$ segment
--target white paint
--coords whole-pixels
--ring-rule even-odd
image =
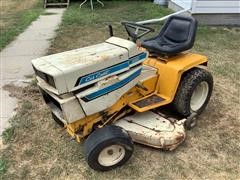
[[[205,81],[204,81],[197,85],[197,86],[194,90],[192,95],[191,97],[190,104],[191,110],[196,112],[197,111],[203,106],[207,98],[209,91],[209,86],[207,82]]]
[[[106,167],[112,166],[117,164],[122,161],[122,160],[125,156],[126,152],[124,147],[120,145],[116,144],[112,145],[111,145],[105,148],[99,153],[98,160],[99,164]]]
[[[86,47],[64,52],[43,57],[33,60],[32,62],[35,68],[41,71],[54,77],[56,89],[57,94],[61,94],[70,92],[86,86],[113,75],[118,74],[125,71],[129,69],[129,67],[120,70],[97,79],[90,81],[78,86],[75,86],[78,78],[114,65],[116,65],[127,60],[131,57],[141,53],[141,52],[133,42],[119,38],[111,37],[106,42]]]
[[[139,77],[136,78],[127,84],[120,88],[107,94],[97,98],[88,102],[83,101],[81,98],[98,90],[104,88],[101,86],[93,87],[92,89],[88,89],[85,91],[81,93],[77,94],[77,98],[78,97],[82,107],[87,116],[92,114],[97,113],[110,107],[118,101],[123,94],[124,94],[138,83],[139,79]],[[128,71],[122,75],[119,76],[117,81],[120,81],[128,77],[141,68],[142,67],[138,67]],[[116,83],[111,83],[113,84],[117,83],[115,82]],[[110,84],[107,85],[110,86]]]
[[[37,76],[38,85],[49,95],[57,101],[60,105],[62,110],[61,110],[49,101],[48,105],[58,118],[65,123],[72,123],[78,120],[83,118],[87,115],[90,115],[99,112],[108,108],[118,101],[119,98],[125,93],[139,82],[141,82],[156,75],[157,70],[151,66],[142,65],[142,67],[138,67],[124,73],[119,76],[116,75],[110,78],[105,79],[98,82],[95,87],[89,88],[85,91],[78,93],[75,97],[72,93],[68,93],[60,96],[55,94],[50,90],[53,88],[40,78]],[[97,91],[111,85],[116,83],[126,78],[135,72],[140,69],[142,68],[142,72],[140,76],[121,88],[108,94],[88,102],[81,100],[81,98],[87,95]],[[81,105],[78,105],[80,101]]]
[[[107,38],[106,42],[109,43],[119,46],[128,50],[128,56],[131,57],[132,57],[140,53],[139,49],[137,48],[136,44],[131,41],[124,39],[116,37],[112,37],[108,39]]]
[[[171,0],[172,2],[181,7],[184,9],[191,9],[191,13],[194,14],[214,13],[240,13],[240,1],[238,0],[213,0],[215,1],[207,0]]]
[[[37,78],[38,82],[38,85],[43,91],[45,93],[52,97],[56,102],[58,102],[61,107],[61,109],[52,102],[53,101],[47,102],[47,104],[57,117],[60,117],[61,122],[64,118],[64,121],[62,122],[67,123],[65,122],[71,123],[77,120],[81,119],[85,117],[85,112],[84,114],[83,110],[79,104],[78,99],[71,93],[65,94],[64,97],[58,96],[48,90],[46,87],[50,86],[49,85],[39,78]]]
[[[191,9],[192,5],[192,0],[170,0],[173,2],[184,9]]]
[[[154,0],[153,2],[154,4],[158,4],[163,6],[167,6],[168,2],[168,0]]]
[[[169,122],[171,121],[159,115],[150,111],[146,111],[148,112],[138,113],[133,114],[135,115],[125,117],[119,120],[114,124],[118,126],[119,126],[126,130],[133,140],[135,142],[136,142],[157,148],[166,148],[170,150],[174,149],[180,144],[184,141],[186,135],[185,132],[184,126],[184,122],[186,119],[179,120],[174,122]]]
[[[240,1],[238,0],[231,0],[213,1],[208,0],[202,1],[198,0],[194,0],[193,2],[192,9],[192,13],[212,13],[240,13]]]
[[[0,92],[0,122],[1,120],[0,129],[0,134],[8,125],[8,119],[14,114],[14,110],[17,106],[17,101],[15,98],[9,97],[9,93],[1,88],[6,84],[19,82],[25,79],[25,75],[33,74],[33,68],[32,70],[31,60],[35,58],[43,56],[47,51],[50,45],[49,39],[53,38],[56,30],[61,20],[62,14],[63,16],[64,9],[47,9],[46,11],[50,13],[57,13],[52,15],[42,15],[34,22],[21,34],[11,43],[4,49],[0,53],[0,73],[1,77]]]

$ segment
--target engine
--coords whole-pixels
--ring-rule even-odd
[[[112,106],[121,96],[138,83],[143,67],[142,63],[148,56],[147,52],[138,49],[135,43],[130,41],[115,37],[111,37],[104,42],[99,44],[52,55],[47,56],[32,60],[33,67],[35,71],[39,86],[43,95],[45,101],[50,107],[54,114],[56,115],[66,123],[70,123],[106,109]]]

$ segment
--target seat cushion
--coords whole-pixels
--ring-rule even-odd
[[[142,42],[142,47],[147,48],[150,53],[165,54],[170,54],[172,52],[173,48],[177,48],[178,44],[169,43],[163,40],[157,40],[159,41],[153,40],[148,40],[150,41],[146,41]]]
[[[175,55],[183,51],[190,49],[193,45],[195,38],[196,31],[197,27],[197,23],[195,19],[191,17],[179,16],[171,16],[167,21],[162,28],[160,33],[155,37],[145,40],[142,43],[142,47],[146,48],[150,53],[151,53],[170,56]]]
[[[176,43],[180,43],[186,41],[188,39],[190,26],[191,25],[190,22],[186,21],[172,20],[172,21],[169,25],[166,30],[166,34],[165,32],[164,37],[165,38],[171,41]]]

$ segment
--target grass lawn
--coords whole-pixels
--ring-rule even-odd
[[[1,149],[0,172],[2,179],[140,179],[238,179],[240,175],[240,120],[239,92],[240,86],[240,57],[239,46],[240,28],[210,27],[204,27],[200,26],[193,51],[209,56],[209,69],[213,73],[215,84],[212,98],[205,112],[200,116],[197,127],[187,133],[187,140],[173,152],[168,152],[140,145],[135,145],[135,151],[129,162],[123,166],[108,172],[96,172],[89,168],[84,158],[82,145],[70,140],[66,132],[55,124],[51,118],[50,112],[42,100],[37,88],[34,83],[30,86],[25,88],[18,88],[9,85],[5,87],[14,96],[20,99],[20,104],[17,115],[11,121],[12,127],[6,130],[3,136],[5,147]],[[78,4],[74,4],[65,12],[62,24],[49,52],[53,53],[81,47],[104,41],[108,36],[106,25],[110,24],[114,26],[115,36],[126,37],[126,33],[119,23],[122,20],[134,21],[159,17],[171,12],[148,2],[122,2],[107,2],[104,9],[98,8],[92,12],[88,7],[79,10]]]
[[[66,50],[77,48],[98,43],[103,41],[109,37],[108,26],[110,23],[113,27],[114,31],[114,34],[119,37],[123,37],[127,39],[126,32],[123,27],[120,23],[122,20],[133,21],[137,21],[150,19],[163,16],[172,12],[168,9],[159,7],[149,2],[116,2],[105,2],[105,6],[103,10],[99,5],[95,7],[94,11],[91,11],[90,8],[85,5],[82,9],[79,9],[79,4],[70,7],[70,8],[65,14],[63,20],[62,25],[58,32],[58,35],[56,39],[53,43],[49,53],[53,53],[60,52]]]
[[[22,1],[16,0],[0,0],[0,50],[1,50],[8,44],[12,41],[13,41],[15,37],[26,29],[30,24],[33,21],[39,16],[43,9],[42,6],[42,1],[38,0],[20,0]]]

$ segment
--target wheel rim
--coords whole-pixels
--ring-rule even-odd
[[[190,106],[192,111],[198,111],[204,104],[206,100],[208,95],[209,89],[208,83],[206,81],[202,81],[204,82],[199,83],[196,88],[195,88],[191,97]]]
[[[119,145],[113,145],[109,146],[103,149],[100,153],[98,157],[98,162],[103,166],[112,166],[118,163],[124,158],[125,154],[125,148],[123,146]]]

